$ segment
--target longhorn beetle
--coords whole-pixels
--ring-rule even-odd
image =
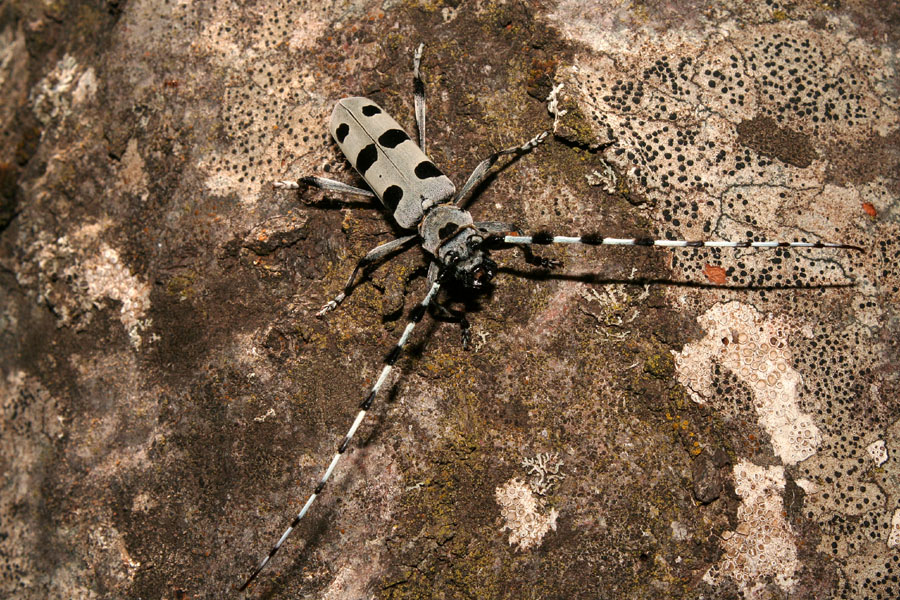
[[[429,255],[428,292],[410,313],[408,322],[398,341],[384,359],[380,374],[361,404],[359,411],[325,471],[302,508],[275,544],[240,588],[243,592],[277,552],[322,491],[393,368],[415,327],[429,308],[444,316],[450,315],[458,320],[462,328],[464,346],[468,338],[468,323],[463,315],[455,315],[436,300],[441,284],[453,281],[463,288],[477,293],[496,275],[497,265],[490,257],[490,251],[521,246],[529,263],[553,269],[558,262],[536,257],[529,250],[530,245],[562,244],[740,248],[776,248],[780,247],[862,249],[853,245],[820,242],[726,241],[698,241],[610,238],[595,234],[576,236],[557,236],[547,232],[537,232],[532,235],[518,235],[512,225],[499,222],[475,222],[469,212],[460,208],[463,198],[485,179],[500,157],[527,153],[548,138],[550,131],[544,131],[522,144],[496,152],[478,164],[460,191],[430,160],[425,152],[425,89],[419,72],[423,47],[421,43],[414,53],[413,66],[414,102],[418,141],[413,141],[394,119],[375,103],[363,97],[350,97],[339,100],[331,114],[330,131],[343,153],[369,186],[370,191],[316,176],[306,176],[297,181],[278,181],[273,184],[276,189],[299,189],[300,184],[333,192],[378,198],[399,226],[410,233],[374,248],[358,261],[342,291],[316,314],[321,316],[336,308],[353,290],[359,272],[397,251],[418,245]]]

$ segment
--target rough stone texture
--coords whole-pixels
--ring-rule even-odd
[[[0,4],[0,574],[0,596],[14,598],[228,598],[279,535],[315,484],[424,287],[423,257],[412,250],[377,270],[326,320],[313,315],[337,291],[360,254],[399,233],[383,213],[356,199],[345,205],[314,191],[274,192],[268,182],[312,173],[360,184],[325,130],[334,101],[345,95],[369,95],[412,131],[411,51],[424,40],[430,156],[458,185],[490,151],[526,140],[553,122],[543,98],[561,82],[559,134],[488,181],[470,202],[475,220],[515,221],[533,230],[632,236],[845,241],[867,252],[545,248],[565,265],[552,275],[527,266],[517,250],[497,255],[503,267],[487,295],[453,300],[473,321],[473,350],[462,351],[455,325],[426,320],[319,501],[248,595],[259,598],[517,598],[573,598],[880,598],[898,596],[900,499],[898,135],[898,9],[894,2],[643,2],[604,1],[427,3],[343,1],[20,1]],[[560,457],[559,477],[539,502],[556,526],[526,548],[512,545],[494,492],[509,481],[527,481],[527,459],[546,453]],[[759,416],[760,395],[724,343],[775,326],[783,352],[769,365],[760,340],[740,342],[760,374],[790,373],[794,404],[773,429]],[[787,570],[756,562],[746,529],[752,511],[773,520]],[[775,438],[794,417],[818,432],[798,453]],[[727,310],[747,317],[743,331],[720,333],[707,317]],[[690,364],[695,380],[676,359],[702,347]],[[747,490],[754,473],[770,483]]]

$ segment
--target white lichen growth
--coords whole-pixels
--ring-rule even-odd
[[[794,481],[808,496],[816,494],[819,492],[819,487],[814,481],[804,478],[799,478]]]
[[[553,127],[553,131],[556,132],[560,118],[567,114],[567,110],[559,108],[559,93],[565,85],[561,83],[552,88],[552,89],[546,100],[548,103],[548,111],[554,118]]]
[[[104,568],[119,584],[130,584],[143,564],[131,556],[125,543],[124,537],[116,528],[101,526],[90,529],[89,538],[96,557],[94,567]]]
[[[615,171],[607,161],[601,161],[602,171],[596,169],[584,177],[589,185],[595,187],[600,187],[609,194],[613,194],[617,193],[619,182],[619,178]]]
[[[529,482],[532,491],[539,496],[546,496],[561,480],[565,478],[565,474],[560,473],[560,469],[563,464],[557,453],[541,453],[533,458],[525,458],[521,463],[528,471],[531,478]]]
[[[887,542],[888,548],[897,548],[900,544],[900,509],[897,509],[893,514],[891,522],[891,527]]]
[[[112,299],[120,302],[119,318],[125,328],[134,347],[139,348],[141,344],[141,333],[149,324],[143,319],[150,307],[150,284],[136,277],[121,260],[117,251],[103,242],[98,252],[86,258],[81,266],[81,272],[87,285],[87,293],[97,306],[105,299]]]
[[[535,496],[528,484],[516,477],[495,489],[495,498],[500,507],[501,515],[504,521],[503,529],[510,530],[509,545],[517,545],[518,549],[523,551],[539,545],[548,531],[555,530],[558,513],[554,508],[544,515],[541,511],[545,508],[541,500]]]
[[[708,571],[704,577],[706,583],[715,584],[726,575],[734,580],[746,598],[756,598],[762,594],[767,581],[771,580],[786,592],[790,592],[796,582],[794,575],[800,567],[793,533],[790,525],[785,519],[785,509],[782,497],[785,485],[784,469],[780,466],[768,467],[757,466],[748,461],[742,461],[734,467],[735,491],[743,500],[737,511],[738,525],[735,531],[723,533],[723,554],[719,563]]]
[[[800,410],[801,375],[791,366],[791,352],[788,342],[788,326],[780,320],[763,315],[750,306],[735,301],[715,305],[697,320],[707,333],[702,340],[686,345],[681,352],[673,352],[678,380],[688,391],[692,399],[701,405],[716,400],[711,364],[717,362],[730,371],[750,389],[760,426],[769,434],[774,451],[786,466],[795,464],[812,456],[821,442],[820,432],[810,415]]]
[[[38,82],[31,91],[30,99],[34,113],[44,126],[48,126],[52,122],[66,117],[71,111],[72,107],[92,98],[96,94],[97,82],[93,67],[83,72],[73,55],[65,54],[63,58],[55,65],[54,69]]]
[[[56,238],[43,234],[27,249],[26,257],[17,273],[19,284],[37,289],[37,302],[47,305],[57,317],[59,326],[73,325],[77,329],[84,329],[92,320],[94,312],[108,300],[119,301],[119,318],[126,330],[133,346],[138,350],[142,343],[142,334],[152,323],[146,316],[151,307],[150,298],[151,285],[132,272],[121,258],[117,250],[101,239],[109,224],[104,222],[84,225],[67,235]]]
[[[866,447],[866,450],[870,458],[875,462],[876,466],[882,466],[888,459],[888,453],[885,442],[884,440],[877,440]]]

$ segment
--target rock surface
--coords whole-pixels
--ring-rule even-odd
[[[502,268],[489,294],[448,299],[472,321],[472,349],[462,350],[456,326],[426,318],[317,504],[248,593],[255,598],[523,598],[728,598],[881,598],[897,596],[900,567],[900,293],[898,9],[894,2],[623,2],[598,0],[446,2],[81,0],[0,5],[0,494],[0,596],[11,598],[230,598],[311,492],[425,287],[424,256],[415,249],[378,268],[333,314],[315,318],[365,251],[401,233],[380,209],[311,190],[273,191],[269,182],[315,174],[361,185],[326,131],[332,106],[342,96],[371,96],[413,134],[411,53],[421,41],[428,102],[428,154],[459,186],[481,158],[553,126],[545,98],[560,82],[558,135],[491,178],[469,202],[474,217],[573,235],[594,231],[617,237],[817,240],[858,244],[866,252],[548,247],[541,254],[564,262],[552,274],[529,266],[518,250],[496,254]],[[553,455],[556,480],[530,499],[542,534],[513,545],[497,492],[516,480],[527,497],[528,458]]]

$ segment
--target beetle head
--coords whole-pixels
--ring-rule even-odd
[[[485,234],[474,226],[472,215],[464,210],[447,204],[434,207],[428,211],[419,226],[423,249],[432,254],[441,266],[447,278],[468,289],[479,290],[485,288],[497,271],[497,264],[490,259]]]
[[[440,257],[442,261],[449,270],[449,276],[466,288],[477,290],[483,289],[493,278],[497,271],[497,264],[490,258],[488,250],[484,246],[484,238],[478,231],[470,228],[459,232],[456,237],[445,245]]]

